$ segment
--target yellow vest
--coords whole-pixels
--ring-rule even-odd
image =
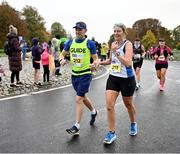
[[[91,71],[89,66],[90,64],[90,58],[91,56],[90,51],[87,46],[87,40],[89,39],[85,39],[83,42],[79,43],[76,42],[74,38],[70,47],[70,58],[72,65],[72,74],[75,75],[91,74]]]

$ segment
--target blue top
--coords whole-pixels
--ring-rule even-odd
[[[96,53],[96,48],[95,43],[91,40],[88,39],[87,42],[87,46],[91,53],[92,54],[96,54],[97,52]],[[69,51],[70,47],[72,43],[73,39],[68,40],[65,44],[64,49],[65,51]],[[86,39],[80,39],[76,38],[75,42],[76,40],[76,43],[81,43]]]
[[[41,55],[44,51],[45,49],[40,48],[38,45],[34,45],[32,48],[32,54],[33,60],[38,61],[42,60],[41,59]]]

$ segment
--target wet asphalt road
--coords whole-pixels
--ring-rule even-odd
[[[86,109],[84,109],[83,117],[81,123],[80,137],[73,137],[66,133],[65,129],[72,126],[75,121],[75,101],[74,103],[75,94],[74,90],[70,87],[65,88],[44,93],[31,95],[24,97],[0,101],[0,152],[3,153],[7,152],[26,153],[30,152],[43,153],[57,152],[76,153],[87,153],[91,152],[104,153],[110,153],[114,152],[118,153],[122,152],[127,153],[131,153],[135,152],[140,153],[152,152],[175,153],[180,152],[180,62],[170,62],[167,74],[167,78],[164,92],[160,92],[158,88],[159,87],[154,68],[154,61],[145,61],[142,70],[142,76],[141,89],[135,93],[134,98],[135,105],[137,109],[138,135],[135,137],[128,136],[129,120],[128,115],[120,97],[117,99],[116,110],[117,128],[116,132],[117,136],[117,140],[112,145],[108,146],[104,145],[103,142],[104,137],[107,132],[107,126],[105,102],[105,84],[108,76],[103,77],[92,82],[88,96],[89,96],[94,103],[94,105],[100,112],[94,126],[89,126],[90,112]]]

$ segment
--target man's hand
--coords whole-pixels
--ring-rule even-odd
[[[59,57],[60,60],[59,61],[62,66],[66,64],[67,62],[64,58],[66,54],[66,52],[67,51],[63,50]]]
[[[99,66],[99,60],[98,59],[96,60],[91,64],[90,65],[90,69],[92,70],[96,70]]]
[[[95,70],[96,69],[94,64],[91,64],[89,65],[91,70]]]
[[[99,67],[99,59],[96,59],[93,63],[94,67],[97,68]]]

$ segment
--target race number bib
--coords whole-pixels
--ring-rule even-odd
[[[121,65],[119,64],[111,64],[111,71],[114,72],[121,72]]]
[[[140,59],[141,57],[141,55],[139,54],[135,54],[134,57],[134,59]]]
[[[77,54],[72,54],[72,62],[74,66],[78,67],[82,67],[83,63],[84,54],[83,56],[83,54],[79,54],[75,53]]]
[[[164,61],[165,59],[164,55],[160,55],[158,58],[159,61]]]

